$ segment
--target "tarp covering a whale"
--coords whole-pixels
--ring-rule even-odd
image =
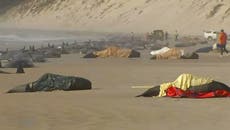
[[[155,96],[162,97],[168,97],[187,98],[204,98],[223,97],[230,97],[230,88],[226,85],[220,82],[215,81],[212,79],[204,77],[195,76],[191,74],[181,74],[174,82],[164,83],[162,84],[149,89],[142,94],[137,97],[143,96],[146,97],[151,97]]]
[[[151,60],[152,59],[157,59],[155,60],[164,59],[198,59],[199,57],[199,55],[197,53],[193,52],[186,52],[185,50],[177,48],[172,48],[164,47],[158,50],[152,51],[150,53],[152,56]]]
[[[12,93],[29,92],[46,91],[62,90],[66,91],[79,90],[87,90],[92,88],[92,83],[87,79],[79,77],[68,76],[64,76],[60,75],[47,73],[48,74],[45,74],[36,81],[34,82],[19,86],[16,87],[8,91],[7,93]]]
[[[135,58],[140,57],[140,52],[130,49],[115,47],[109,47],[106,49],[101,51],[97,51],[92,53],[90,53],[84,56],[83,58],[95,58],[99,57],[103,58],[110,57],[114,57],[129,58]]]

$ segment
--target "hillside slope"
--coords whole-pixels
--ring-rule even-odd
[[[1,23],[7,23],[22,27],[45,28],[53,28],[76,29],[81,30],[104,31],[135,31],[142,32],[149,31],[160,28],[172,31],[178,30],[183,33],[200,32],[203,30],[224,28],[230,31],[230,26],[227,26],[230,21],[230,1],[222,0],[0,0],[0,19]]]

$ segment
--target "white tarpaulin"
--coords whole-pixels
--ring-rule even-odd
[[[159,50],[151,51],[150,54],[154,56],[155,55],[162,54],[170,50],[170,48],[166,47],[164,47]]]

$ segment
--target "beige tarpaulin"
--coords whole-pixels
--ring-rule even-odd
[[[106,57],[121,57],[128,58],[130,55],[132,51],[131,49],[125,49],[117,47],[109,47],[106,49],[101,51],[95,52],[93,53],[99,57],[105,58]]]
[[[193,87],[202,85],[210,83],[214,80],[210,78],[206,78],[192,75],[193,74],[184,74],[180,75],[174,82],[165,83],[160,85],[160,92],[158,96],[161,97],[166,96],[166,92],[165,91],[171,86],[179,88],[183,90],[187,90],[189,87],[193,86]]]

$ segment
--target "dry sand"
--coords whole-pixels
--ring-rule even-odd
[[[9,2],[9,0],[0,0],[0,24],[8,23],[11,28],[13,24],[17,27],[29,27],[41,29],[54,28],[81,30],[119,32],[149,32],[155,29],[163,29],[169,31],[169,33],[174,33],[176,29],[181,33],[192,34],[190,33],[201,34],[205,30],[219,30],[223,28],[228,32],[230,29],[229,25],[230,19],[230,1],[226,0],[19,0],[13,0]]]
[[[188,130],[201,129],[206,130],[229,129],[230,114],[229,110],[230,104],[229,98],[201,99],[183,99],[161,98],[135,98],[134,96],[142,93],[145,89],[130,89],[134,85],[157,85],[163,82],[172,81],[181,73],[190,73],[205,76],[209,76],[215,79],[230,85],[229,74],[230,56],[220,58],[215,54],[202,54],[200,60],[174,60],[152,61],[146,56],[139,59],[117,59],[113,58],[105,59],[81,59],[79,54],[73,54],[69,55],[65,55],[60,59],[50,59],[48,63],[36,64],[36,67],[31,69],[25,69],[26,74],[0,74],[0,81],[1,85],[0,90],[0,105],[0,129],[3,130],[96,130],[141,130],[139,129],[152,130],[156,129],[163,130],[180,130],[184,129]],[[29,93],[17,94],[5,94],[6,91],[15,86],[36,80],[43,74],[48,72],[68,75],[72,75],[84,77],[90,79],[93,83],[93,90],[85,91],[78,91],[66,92],[62,91]],[[1,69],[10,72],[15,72],[15,69]]]

